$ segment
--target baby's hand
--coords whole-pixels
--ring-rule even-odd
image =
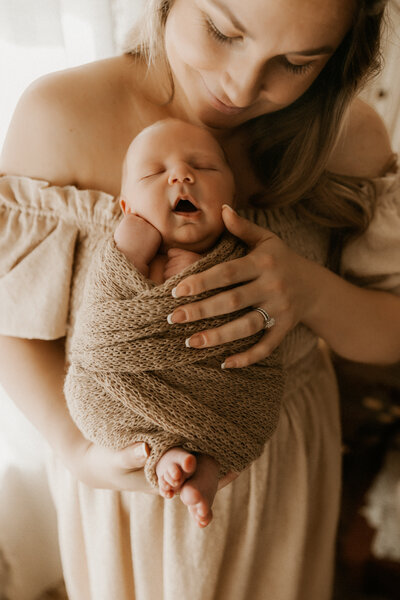
[[[115,242],[119,250],[140,270],[147,267],[156,254],[161,243],[161,234],[155,227],[138,215],[129,214],[125,214],[115,230],[114,237]]]
[[[167,253],[168,259],[165,265],[164,274],[164,278],[165,280],[181,272],[185,268],[192,264],[201,258],[200,254],[185,250],[177,248],[170,248]]]

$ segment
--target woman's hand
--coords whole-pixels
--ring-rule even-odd
[[[144,492],[159,496],[159,489],[151,486],[145,478],[143,468],[149,454],[148,444],[138,442],[120,450],[107,449],[85,440],[80,444],[68,466],[78,480],[93,488],[108,489],[120,491]],[[218,489],[221,489],[238,477],[238,473],[230,472],[218,482]]]
[[[312,282],[313,263],[295,253],[278,237],[268,230],[258,226],[241,217],[230,208],[224,206],[222,213],[225,225],[230,232],[245,242],[249,248],[249,253],[244,257],[217,265],[201,273],[189,276],[177,285],[174,291],[175,298],[199,294],[205,291],[237,284],[242,284],[206,299],[179,307],[170,315],[170,322],[178,323],[198,320],[232,312],[248,307],[261,308],[274,318],[276,323],[272,328],[267,330],[259,342],[246,351],[232,356],[225,360],[224,367],[229,368],[246,366],[264,359],[278,346],[285,336],[307,313],[312,295],[309,282]],[[264,318],[259,312],[251,311],[245,315],[218,328],[203,331],[193,335],[187,343],[194,348],[203,348],[218,345],[255,334],[264,327]]]
[[[131,445],[121,450],[114,450],[102,447],[82,439],[67,465],[75,477],[87,485],[94,488],[110,489],[120,491],[137,491],[158,494],[158,489],[152,488],[145,478],[143,470],[149,451],[147,445],[139,442]]]

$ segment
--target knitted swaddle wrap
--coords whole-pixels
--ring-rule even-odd
[[[168,324],[167,317],[177,306],[209,296],[209,292],[195,297],[174,299],[170,293],[180,280],[193,273],[200,272],[218,263],[241,257],[246,253],[244,245],[230,234],[224,234],[219,242],[207,255],[161,285],[156,285],[141,274],[116,247],[113,239],[107,240],[95,253],[85,288],[83,304],[79,311],[70,347],[69,366],[64,388],[69,409],[74,420],[86,438],[102,446],[122,448],[136,441],[146,441],[152,450],[145,466],[145,475],[153,487],[157,485],[155,465],[168,448],[179,446],[189,451],[211,455],[220,462],[220,478],[230,470],[241,471],[261,454],[264,444],[276,428],[284,383],[282,367],[277,352],[261,363],[240,369],[223,370],[220,365],[227,356],[247,349],[261,337],[262,333],[213,348],[198,350],[187,348],[183,340],[199,330],[219,326],[247,312],[242,311],[197,322],[175,325]]]

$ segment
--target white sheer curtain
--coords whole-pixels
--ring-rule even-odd
[[[112,55],[116,50],[114,42],[112,8],[110,0],[0,0],[0,78],[2,90],[0,96],[0,143],[2,143],[12,113],[18,98],[29,83],[44,73],[70,67],[97,59]]]
[[[144,0],[0,0],[0,146],[2,146],[11,117],[19,97],[28,85],[43,74],[114,55],[118,52],[125,34],[142,8]],[[36,600],[43,591],[57,582],[62,576],[57,546],[56,520],[46,480],[44,463],[47,447],[39,435],[11,401],[0,386],[0,598],[7,600]]]

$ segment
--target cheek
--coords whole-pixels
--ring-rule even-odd
[[[283,72],[281,69],[271,69],[270,73],[267,74],[264,87],[264,96],[267,101],[283,107],[291,104],[304,94],[304,93],[311,85],[317,76],[314,72],[307,75],[300,75]]]

